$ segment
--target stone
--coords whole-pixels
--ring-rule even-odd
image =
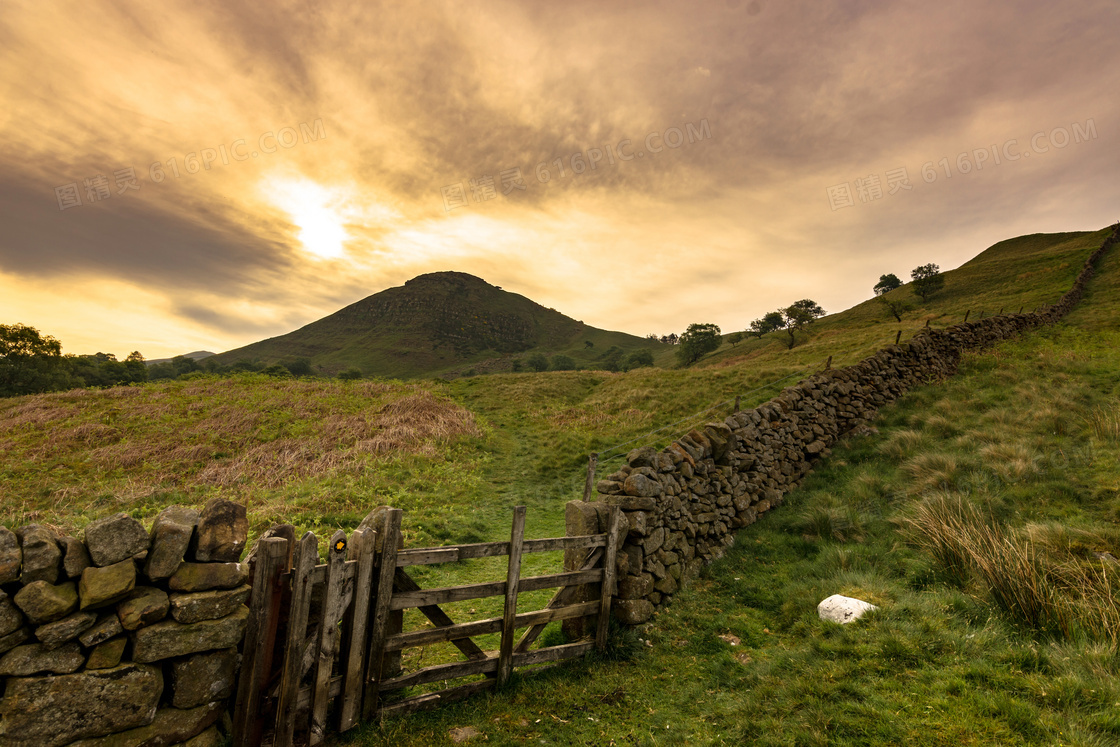
[[[60,676],[17,678],[8,681],[4,698],[0,702],[0,743],[34,745],[38,747],[60,747],[80,739],[103,736],[152,723],[163,688],[162,674],[157,667],[134,664],[126,664],[110,669],[86,671]]]
[[[198,735],[183,743],[180,747],[222,747],[225,743],[225,739],[218,727],[216,725],[209,728]]]
[[[617,593],[618,598],[623,600],[644,598],[654,589],[654,580],[652,575],[648,573],[643,573],[639,575],[628,575],[624,577],[619,581]]]
[[[112,668],[118,666],[122,658],[128,641],[126,637],[120,636],[100,643],[93,648],[86,662],[86,669],[91,670]]]
[[[620,494],[618,495],[607,495],[603,496],[602,501],[608,505],[615,505],[624,510],[635,510],[652,511],[656,509],[658,503],[651,497],[635,496]],[[644,476],[639,476],[644,480],[649,480]]]
[[[240,658],[235,647],[223,650],[204,653],[172,661],[168,668],[172,694],[171,705],[180,709],[191,708],[208,703],[225,700],[233,692],[236,674],[240,663]]]
[[[68,582],[57,586],[41,580],[25,586],[14,595],[14,602],[33,625],[39,625],[61,619],[78,608],[78,595],[74,582]]]
[[[194,559],[201,562],[238,562],[246,545],[248,530],[246,506],[219,498],[212,498],[203,508],[196,529]]]
[[[482,732],[471,726],[465,726],[463,727],[454,727],[449,730],[448,737],[453,744],[460,744],[468,742],[476,738],[484,736]]]
[[[290,524],[278,524],[271,527],[261,534],[253,544],[242,562],[247,567],[254,567],[256,555],[260,546],[260,541],[265,539],[274,538],[284,539],[288,541],[289,563],[291,551],[295,544],[296,540],[296,532],[295,527]]]
[[[170,506],[163,509],[154,520],[150,534],[150,550],[145,563],[144,572],[149,579],[156,580],[167,578],[173,575],[185,558],[201,515],[197,510],[176,506]]]
[[[31,632],[26,628],[19,628],[19,629],[0,637],[0,655],[23,643],[31,638]]]
[[[48,649],[53,649],[76,638],[95,623],[97,618],[96,614],[89,612],[76,612],[60,620],[42,625],[35,630],[35,637]]]
[[[820,619],[841,624],[845,624],[855,621],[871,610],[879,609],[878,607],[862,600],[835,594],[820,602],[817,609]]]
[[[659,481],[642,474],[631,474],[626,480],[623,485],[623,490],[626,495],[631,496],[651,498],[662,494],[663,488]]]
[[[59,546],[54,532],[38,524],[31,524],[19,528],[16,533],[22,545],[22,568],[20,580],[25,585],[38,581],[44,581],[54,585],[59,579],[61,567],[62,552]]]
[[[596,482],[596,490],[599,494],[612,495],[621,493],[623,489],[623,483],[621,482],[607,479],[603,479]]]
[[[240,563],[194,563],[184,562],[169,580],[169,587],[172,591],[185,592],[234,588],[248,582],[248,567]]]
[[[140,522],[122,512],[92,522],[85,528],[85,543],[94,565],[102,567],[115,565],[148,549],[149,543],[149,535]]]
[[[81,599],[81,609],[98,608],[117,602],[124,598],[135,588],[136,578],[135,562],[130,558],[112,565],[101,567],[92,566],[84,570],[79,585],[79,595]]]
[[[178,745],[200,734],[214,725],[223,714],[223,704],[214,703],[187,710],[174,708],[159,708],[150,724],[125,731],[117,732],[99,739],[83,740],[72,743],[69,747],[162,747]]]
[[[7,676],[23,677],[41,673],[68,674],[78,670],[86,661],[77,643],[70,643],[50,650],[38,642],[18,646],[0,657],[0,675]]]
[[[180,623],[187,624],[224,617],[234,612],[248,602],[252,587],[246,584],[229,590],[215,590],[191,593],[171,593],[170,598],[170,612],[173,619]]]
[[[169,598],[167,593],[160,589],[152,587],[137,587],[117,606],[117,614],[123,628],[130,631],[135,630],[163,619],[167,616],[169,608]]]
[[[242,607],[236,612],[224,618],[184,625],[173,620],[165,620],[132,632],[133,658],[136,662],[147,663],[210,650],[228,648],[239,644],[244,634],[249,609]]]
[[[22,626],[24,620],[23,615],[6,593],[0,590],[0,636],[5,636]]]
[[[631,468],[650,467],[656,469],[658,466],[658,452],[653,446],[647,446],[634,449],[627,454],[626,459]]]
[[[76,579],[80,577],[85,568],[93,564],[85,544],[78,539],[70,536],[63,536],[58,540],[63,552],[62,566],[64,575],[69,579]]]
[[[79,636],[79,642],[85,647],[90,648],[121,634],[123,630],[118,615],[114,612],[103,617],[91,627]]]
[[[620,622],[626,625],[636,625],[644,623],[652,616],[654,609],[653,604],[645,599],[636,599],[632,600],[617,600],[612,606],[613,613]]]
[[[19,580],[22,563],[22,552],[17,535],[7,528],[0,526],[0,584],[6,584]]]

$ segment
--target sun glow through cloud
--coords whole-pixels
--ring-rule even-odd
[[[340,196],[335,192],[307,179],[268,184],[268,191],[271,201],[287,213],[298,228],[297,238],[306,252],[315,259],[338,259],[346,253],[345,243],[351,238],[345,227],[346,217]]]

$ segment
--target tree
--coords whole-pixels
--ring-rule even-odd
[[[0,396],[14,396],[51,391],[69,385],[69,380],[61,353],[61,342],[54,337],[41,334],[37,329],[21,324],[0,325]]]
[[[766,334],[783,328],[785,324],[783,314],[779,311],[768,312],[764,317],[752,321],[749,326],[749,333],[760,339]]]
[[[674,345],[678,344],[679,340],[678,336],[674,332],[666,336],[662,336],[659,341],[662,343],[667,344]]]
[[[744,333],[739,331],[732,333],[728,336],[728,341],[733,347],[735,346],[744,339]]]
[[[914,291],[925,301],[931,295],[942,289],[945,283],[945,278],[941,273],[937,264],[930,263],[916,268],[911,272]]]
[[[589,349],[594,347],[594,343],[593,342],[589,340],[584,340],[585,348]]]
[[[817,318],[824,315],[825,311],[815,302],[809,299],[803,299],[786,308],[780,310],[783,318],[784,326],[789,336],[788,348],[792,349],[795,343],[795,333],[802,330],[810,324]]]
[[[902,321],[902,314],[910,311],[913,307],[911,303],[904,298],[896,298],[880,295],[876,299],[898,322]]]
[[[599,357],[600,367],[604,370],[616,372],[622,369],[625,352],[620,346],[611,346],[608,350]]]
[[[686,331],[679,337],[677,355],[678,360],[684,365],[689,365],[707,353],[718,349],[721,343],[721,331],[717,325],[709,323],[694,323],[689,325]]]
[[[575,370],[576,366],[575,360],[566,355],[558,354],[552,357],[551,362],[551,369],[557,371],[566,371]]]
[[[654,361],[652,351],[645,349],[639,349],[631,352],[626,359],[625,365],[627,370],[647,366],[652,366]]]
[[[526,365],[531,369],[537,372],[547,371],[549,364],[548,358],[541,353],[530,354],[526,360]]]
[[[892,274],[881,275],[879,281],[874,287],[874,292],[876,296],[881,296],[891,291],[901,287],[902,283],[900,279],[892,273]]]
[[[350,367],[340,372],[337,376],[338,379],[345,381],[357,380],[362,378],[363,374],[361,370],[355,367]]]

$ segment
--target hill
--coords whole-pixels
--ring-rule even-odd
[[[595,328],[463,272],[439,272],[419,276],[400,286],[376,293],[295,331],[214,356],[216,363],[230,364],[243,359],[269,364],[304,357],[327,375],[354,366],[368,375],[404,378],[460,374],[472,367],[483,371],[510,370],[513,360],[532,352],[567,355],[586,366],[615,345],[626,351],[641,349],[661,349],[662,345],[632,335]]]
[[[205,351],[194,351],[183,355],[181,357],[197,361],[202,360],[215,355],[213,352]],[[161,358],[159,359],[151,359],[144,361],[149,365],[172,362],[173,358]]]

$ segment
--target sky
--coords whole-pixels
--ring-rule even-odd
[[[466,271],[594,326],[638,334],[680,332],[692,322],[716,322],[726,333],[804,297],[836,312],[868,298],[880,275],[932,262],[950,270],[1002,239],[1030,233],[1095,230],[1120,220],[1120,44],[1120,2],[928,2],[913,0],[791,0],[394,2],[0,0],[0,323],[31,325],[62,340],[64,352],[164,357],[196,350],[219,352],[287,332],[424,272]]]

